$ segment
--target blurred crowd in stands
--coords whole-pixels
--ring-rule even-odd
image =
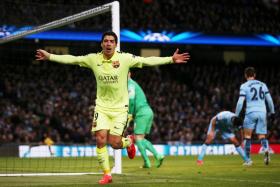
[[[217,33],[232,33],[236,34],[245,33],[279,33],[280,29],[280,0],[188,0],[119,0],[121,11],[121,28],[128,28],[136,30],[147,29],[151,29],[155,31],[170,30],[181,30]],[[58,0],[54,1],[50,0],[41,1],[35,0],[2,0],[0,3],[0,10],[1,24],[21,26],[29,25],[36,26],[84,11],[106,3],[112,2],[112,0],[73,0],[69,1],[63,0]],[[95,17],[69,25],[70,28],[92,30],[104,30],[105,27],[110,28],[110,14]]]
[[[95,80],[90,70],[73,66],[68,66],[47,62],[36,64],[0,64],[0,143],[21,143],[42,142],[46,135],[56,143],[96,143],[90,131],[95,94]],[[190,64],[185,65],[163,66],[159,68],[146,68],[133,71],[132,78],[140,84],[145,92],[149,102],[155,113],[153,129],[149,138],[155,143],[185,144],[200,143],[204,140],[210,120],[216,113],[222,110],[229,110],[234,111],[238,97],[240,84],[245,81],[243,75],[244,65]],[[269,131],[268,138],[271,143],[279,141],[280,129],[279,113],[280,105],[279,67],[270,66],[266,67],[256,67],[258,71],[257,78],[267,83],[274,100],[276,115],[268,120]],[[127,130],[132,131],[131,125]]]
[[[20,143],[43,142],[44,137],[51,137],[55,143],[95,143],[95,139],[90,133],[95,94],[95,79],[89,69],[82,69],[75,66],[65,66],[52,63],[27,64],[3,62],[0,67],[0,143]],[[173,66],[147,69],[135,71],[132,76],[142,86],[155,113],[154,126],[149,138],[155,143],[188,144],[196,142],[200,143],[204,140],[210,119],[218,112],[222,110],[229,110],[234,111],[238,97],[239,87],[244,80],[243,71],[245,66],[240,64],[228,65],[197,65],[187,64],[180,66]],[[146,29],[161,30],[176,30],[199,31],[211,33],[231,33],[235,34],[254,33],[270,33],[279,34],[280,28],[280,0],[176,0],[119,0],[121,11],[121,28],[128,28],[136,30]],[[106,3],[112,2],[112,0],[54,0],[1,0],[0,5],[0,12],[1,24],[21,26],[31,25],[36,26],[84,11]],[[276,114],[273,118],[268,118],[269,130],[269,139],[271,143],[279,141],[280,135],[280,117],[278,112],[280,108],[279,66],[275,67],[257,67],[258,72],[257,78],[267,83],[274,101]],[[72,24],[68,26],[73,29],[96,30],[104,30],[111,27],[110,19],[111,15],[105,14]],[[128,131],[133,131],[130,125]]]

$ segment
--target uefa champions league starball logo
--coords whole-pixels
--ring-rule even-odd
[[[151,42],[155,41],[162,42],[170,41],[170,38],[168,36],[161,33],[149,33],[151,34],[147,34],[143,39],[146,41],[150,41]]]
[[[130,30],[124,29],[121,32],[121,36],[123,39],[132,40],[138,42],[154,42],[167,43],[180,42],[197,36],[202,34],[198,32],[185,32],[179,33],[163,31],[161,32],[152,32],[151,30],[135,32]]]

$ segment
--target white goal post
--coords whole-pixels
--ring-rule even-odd
[[[106,4],[80,13],[57,20],[36,27],[30,30],[21,32],[17,34],[7,36],[0,39],[0,44],[2,44],[23,38],[29,35],[38,33],[67,25],[72,23],[92,17],[101,14],[109,12],[111,12],[112,18],[111,16],[112,22],[112,31],[115,32],[119,39],[118,42],[117,46],[117,50],[120,50],[120,6],[118,1],[114,1],[114,2]],[[114,166],[112,169],[112,173],[119,174],[123,173],[122,172],[122,165],[121,150],[114,150]],[[63,173],[57,173],[57,175],[63,175]],[[47,174],[42,173],[41,177]],[[10,176],[14,176],[16,174],[10,174]],[[38,173],[34,174],[34,175],[38,176],[39,174]],[[19,174],[20,176],[24,176],[24,174]],[[5,174],[5,176],[9,176],[9,174]],[[68,173],[64,173],[65,176]],[[73,175],[72,173],[69,175]],[[51,174],[54,175],[54,173]],[[79,175],[79,173],[76,174]],[[90,173],[85,173],[88,174]],[[30,175],[32,174],[27,174]]]

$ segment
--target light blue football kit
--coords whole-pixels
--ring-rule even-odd
[[[241,85],[240,90],[239,98],[236,109],[236,115],[239,115],[243,106],[244,100],[246,100],[246,110],[244,122],[244,128],[251,129],[255,129],[257,134],[267,134],[266,107],[265,101],[267,101],[270,113],[274,113],[274,105],[271,96],[265,83],[262,82],[257,80],[248,80],[247,82]]]
[[[275,114],[273,101],[266,84],[260,81],[253,79],[248,81],[241,85],[240,90],[239,97],[236,108],[236,115],[240,115],[243,105],[245,99],[246,101],[246,105],[244,123],[243,125],[244,129],[250,129],[255,130],[256,134],[260,134],[265,135],[267,134],[267,116],[266,101],[269,109],[269,113]],[[245,147],[245,151],[248,158],[250,158],[251,142],[251,138],[245,138],[244,143]],[[268,139],[264,138],[260,140],[265,152],[268,152],[269,148]]]
[[[234,117],[238,117],[233,113],[229,111],[224,111],[219,113],[211,119],[208,129],[207,135],[209,135],[212,131],[213,133],[212,127],[214,118],[216,121],[216,122],[214,130],[214,137],[218,131],[220,131],[223,139],[230,139],[235,137],[234,131],[236,127],[233,126],[232,118]],[[246,156],[244,151],[240,145],[239,144],[236,148],[236,150],[245,162],[248,162],[249,160]],[[200,153],[198,157],[198,161],[202,161],[205,155],[207,148],[208,145],[205,142],[202,146],[201,152]]]
[[[223,139],[227,139],[231,138],[235,136],[233,132],[233,127],[232,120],[231,122],[232,117],[236,117],[237,116],[233,113],[228,111],[225,111],[218,113],[216,116],[211,119],[208,130],[207,134],[209,134],[212,128],[212,122],[215,117],[216,119],[215,134],[219,131],[221,132],[222,136]]]

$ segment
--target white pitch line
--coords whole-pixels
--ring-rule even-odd
[[[97,174],[103,174],[101,173],[90,172],[86,173],[29,173],[13,174],[0,174],[0,177],[12,177],[27,176],[75,176],[75,175],[77,176],[82,175]]]

